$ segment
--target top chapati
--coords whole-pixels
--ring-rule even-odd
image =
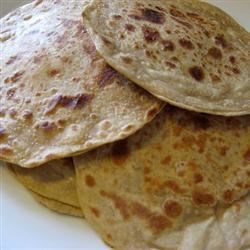
[[[1,53],[0,86],[1,91],[0,102],[0,159],[26,167],[33,167],[54,159],[80,153],[105,143],[124,138],[134,132],[152,119],[159,111],[161,102],[120,75],[106,64],[104,60],[99,56],[82,23],[81,16],[84,0],[78,1],[66,1],[49,0],[45,1],[36,1],[14,11],[0,20],[1,30],[0,37]]]
[[[104,57],[107,62],[120,72],[159,98],[180,107],[196,111],[230,116],[250,114],[250,34],[245,30],[232,18],[216,7],[204,2],[193,0],[109,0],[93,0],[84,8],[83,18],[99,53]]]

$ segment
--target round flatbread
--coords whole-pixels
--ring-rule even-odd
[[[172,107],[168,107],[142,130],[124,140],[104,146],[96,150],[74,158],[76,170],[78,195],[80,203],[86,218],[101,235],[106,242],[118,249],[168,249],[166,242],[170,236],[174,237],[178,231],[182,231],[185,226],[198,224],[213,216],[218,207],[226,207],[243,197],[250,191],[250,116],[236,117],[229,118],[196,113]],[[214,242],[216,247],[211,249],[224,249]],[[196,237],[192,232],[192,238]],[[194,249],[205,249],[202,247]]]
[[[16,165],[11,164],[7,164],[10,168],[15,174],[16,178],[27,188],[37,194],[43,197],[63,203],[75,207],[80,207],[76,191],[76,182],[75,171],[73,163],[72,158],[67,158],[69,159],[64,159],[52,161],[45,164],[39,167],[30,169],[26,169]]]
[[[75,207],[68,204],[63,203],[40,195],[34,192],[30,191],[35,200],[37,201],[46,207],[54,211],[62,214],[69,215],[77,217],[83,217],[82,211],[81,211],[80,207]]]
[[[214,6],[204,2],[195,0],[93,0],[84,8],[83,19],[99,53],[103,56],[108,63],[121,73],[157,97],[174,105],[194,111],[231,116],[250,114],[250,34],[226,13]]]
[[[9,162],[25,167],[34,167],[51,160],[78,154],[109,142],[124,138],[133,133],[152,119],[160,111],[161,102],[123,77],[105,63],[103,59],[98,55],[94,45],[82,23],[81,16],[82,7],[85,1],[51,0],[38,0],[14,11],[0,20],[1,29],[0,42],[2,53],[0,61],[0,159]]]

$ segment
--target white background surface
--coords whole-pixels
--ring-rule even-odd
[[[57,214],[47,209],[34,201],[30,194],[24,189],[0,163],[0,249],[3,250],[49,250],[55,249],[66,250],[104,250],[108,249],[96,234],[83,220]],[[250,32],[250,0],[206,0],[220,7],[230,14],[242,25]],[[4,15],[17,6],[31,1],[25,0],[0,0],[0,16]]]

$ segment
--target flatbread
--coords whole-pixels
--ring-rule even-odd
[[[68,204],[63,203],[40,195],[36,193],[31,191],[32,195],[36,201],[37,201],[46,207],[54,211],[62,214],[69,215],[77,217],[83,217],[82,210],[81,211],[80,207],[75,207]]]
[[[207,3],[195,0],[93,0],[84,8],[83,19],[99,53],[103,56],[108,63],[121,73],[157,97],[176,106],[196,111],[227,116],[236,116],[250,113],[250,34],[226,13],[214,6]]]
[[[21,168],[20,166],[9,164],[8,165],[15,174],[16,178],[27,188],[37,194],[43,197],[76,207],[80,207],[76,191],[76,179],[74,167],[73,163],[72,158],[67,158],[69,159],[64,159],[52,161],[45,164],[39,167],[30,169]]]
[[[215,219],[210,220],[218,207],[226,208],[247,194],[250,189],[250,116],[234,117],[222,117],[196,113],[172,107],[168,107],[143,129],[125,140],[104,146],[96,150],[74,158],[74,163],[76,168],[78,197],[85,216],[102,237],[106,241],[116,249],[128,250],[139,249],[169,249],[165,242],[179,231],[183,232],[183,227],[198,224],[208,220],[208,226]],[[219,242],[215,241],[212,247],[206,249],[219,249]],[[245,212],[243,218],[250,219]],[[192,232],[192,237],[196,238],[196,233]],[[194,249],[205,249],[200,246]],[[213,240],[208,238],[206,242]],[[202,235],[209,235],[207,232]]]
[[[0,159],[9,162],[28,168],[37,166],[54,159],[62,158],[81,153],[103,144],[124,138],[133,133],[152,119],[160,111],[161,102],[120,75],[110,67],[104,61],[97,53],[94,45],[82,24],[81,15],[82,8],[85,1],[51,0],[38,0],[14,11],[0,20],[1,31],[0,36],[0,45],[3,52],[0,61],[0,88],[1,92],[0,101]]]

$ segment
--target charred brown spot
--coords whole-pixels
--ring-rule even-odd
[[[159,24],[163,24],[165,21],[165,17],[164,13],[159,12],[152,9],[147,8],[145,9],[141,9],[141,15],[129,15],[130,18],[137,20],[142,20],[147,21],[153,23]]]
[[[138,217],[145,220],[149,225],[151,229],[155,232],[158,232],[163,230],[166,228],[171,226],[172,225],[171,221],[166,218],[165,216],[158,214],[154,213],[146,207],[143,205],[137,202],[136,202],[131,205],[132,213]]]
[[[101,38],[104,43],[108,46],[111,46],[112,44],[108,39],[102,36]]]
[[[229,61],[233,64],[237,63],[236,62],[236,58],[234,56],[230,56],[229,59]]]
[[[5,156],[13,154],[13,151],[11,147],[7,146],[3,146],[1,147],[0,148],[0,156],[5,157]]]
[[[149,43],[153,43],[160,39],[160,33],[155,29],[148,26],[143,26],[142,29],[144,36],[145,41]]]
[[[175,218],[181,215],[182,211],[182,207],[178,202],[174,201],[166,201],[164,205],[164,211],[167,216]]]
[[[108,192],[104,191],[100,191],[100,194],[104,197],[108,198],[112,200],[116,208],[117,209],[119,210],[124,219],[128,219],[130,216],[128,204],[127,205],[126,201],[119,196],[113,193]]]
[[[74,109],[78,109],[83,108],[86,104],[92,100],[93,96],[94,95],[90,94],[82,93],[84,94],[79,94],[75,96],[67,96],[57,95],[50,101],[47,109],[45,113],[48,114],[52,113],[57,107],[69,108]]]
[[[6,65],[9,65],[15,62],[18,58],[17,54],[16,56],[11,56],[7,62],[6,61]]]
[[[172,19],[179,23],[180,24],[181,24],[189,29],[192,29],[194,27],[189,23],[187,22],[174,17],[172,17]]]
[[[174,63],[167,61],[165,62],[166,66],[167,66],[172,69],[176,68],[176,65]]]
[[[94,207],[90,207],[91,212],[98,218],[100,217],[100,213],[99,209],[98,209]]]
[[[122,57],[123,62],[127,64],[131,64],[133,61],[131,58],[127,57]]]
[[[43,1],[44,0],[36,0],[34,4],[36,6],[40,5]]]
[[[185,193],[185,190],[180,187],[176,182],[172,180],[169,180],[165,182],[164,185],[171,189],[173,192],[182,194]]]
[[[92,175],[87,175],[85,178],[85,182],[88,187],[94,187],[96,184],[94,177],[90,176]]]
[[[250,162],[250,149],[248,149],[244,154],[243,156],[245,160]]]
[[[142,12],[143,19],[149,22],[155,23],[158,24],[163,24],[165,21],[165,15],[163,13],[156,11],[155,10],[146,8],[147,9],[143,9]]]
[[[52,70],[48,70],[47,73],[49,77],[54,77],[59,74],[60,74],[60,70],[58,69],[50,69]]]
[[[112,68],[110,66],[106,66],[102,72],[98,77],[99,78],[98,80],[98,84],[100,87],[104,87],[111,83],[114,78],[117,77],[118,73]]]
[[[200,183],[203,181],[203,176],[201,174],[197,173],[195,173],[193,177],[194,178],[194,182],[195,184]]]
[[[128,31],[133,32],[135,31],[135,26],[131,24],[125,24],[125,27]]]
[[[174,43],[172,41],[168,40],[164,40],[161,42],[163,46],[163,50],[166,51],[174,51],[175,47]]]
[[[234,74],[240,74],[241,73],[239,69],[237,68],[233,68],[232,70]]]
[[[0,138],[4,137],[6,135],[6,131],[0,124]]]
[[[233,191],[231,190],[226,190],[223,194],[223,198],[225,202],[232,202],[233,200]]]
[[[170,14],[173,16],[180,18],[185,18],[185,15],[180,11],[176,9],[178,8],[174,7],[170,10]]]
[[[229,149],[229,147],[228,146],[224,146],[220,148],[219,151],[219,152],[221,156],[225,156],[227,153]]]
[[[215,47],[213,47],[209,49],[208,54],[210,56],[215,59],[222,59],[222,54],[220,49]]]
[[[116,142],[112,147],[112,158],[113,162],[117,165],[121,165],[128,159],[129,155],[130,154],[128,145],[127,140],[123,140]]]
[[[217,75],[211,74],[211,78],[214,83],[220,82],[221,80],[219,76]]]
[[[212,206],[214,204],[215,200],[213,196],[214,195],[208,194],[210,193],[205,193],[197,191],[194,191],[192,195],[193,202],[197,205],[205,205]]]
[[[13,89],[9,89],[6,94],[7,99],[9,99],[13,98],[16,92],[16,88],[11,88]]]
[[[23,118],[26,120],[31,120],[33,116],[33,115],[32,111],[26,110],[25,112],[24,110]]]
[[[183,48],[191,50],[192,49],[194,49],[194,46],[191,41],[188,40],[184,38],[183,38],[179,40],[179,43]]]
[[[161,162],[161,164],[166,165],[168,165],[171,161],[171,156],[166,156]]]
[[[202,81],[205,77],[205,75],[202,68],[198,66],[194,66],[190,68],[189,71],[190,75],[197,81]]]
[[[6,83],[14,83],[18,81],[22,76],[25,72],[26,71],[19,71],[21,72],[16,72],[13,76],[9,77],[8,77],[3,81]]]
[[[122,16],[120,15],[113,15],[112,17],[117,20],[123,19],[122,18]]]
[[[220,34],[216,36],[215,39],[215,43],[218,45],[222,46],[223,48],[227,48],[228,46],[228,44],[226,40],[225,39],[224,35]]]

